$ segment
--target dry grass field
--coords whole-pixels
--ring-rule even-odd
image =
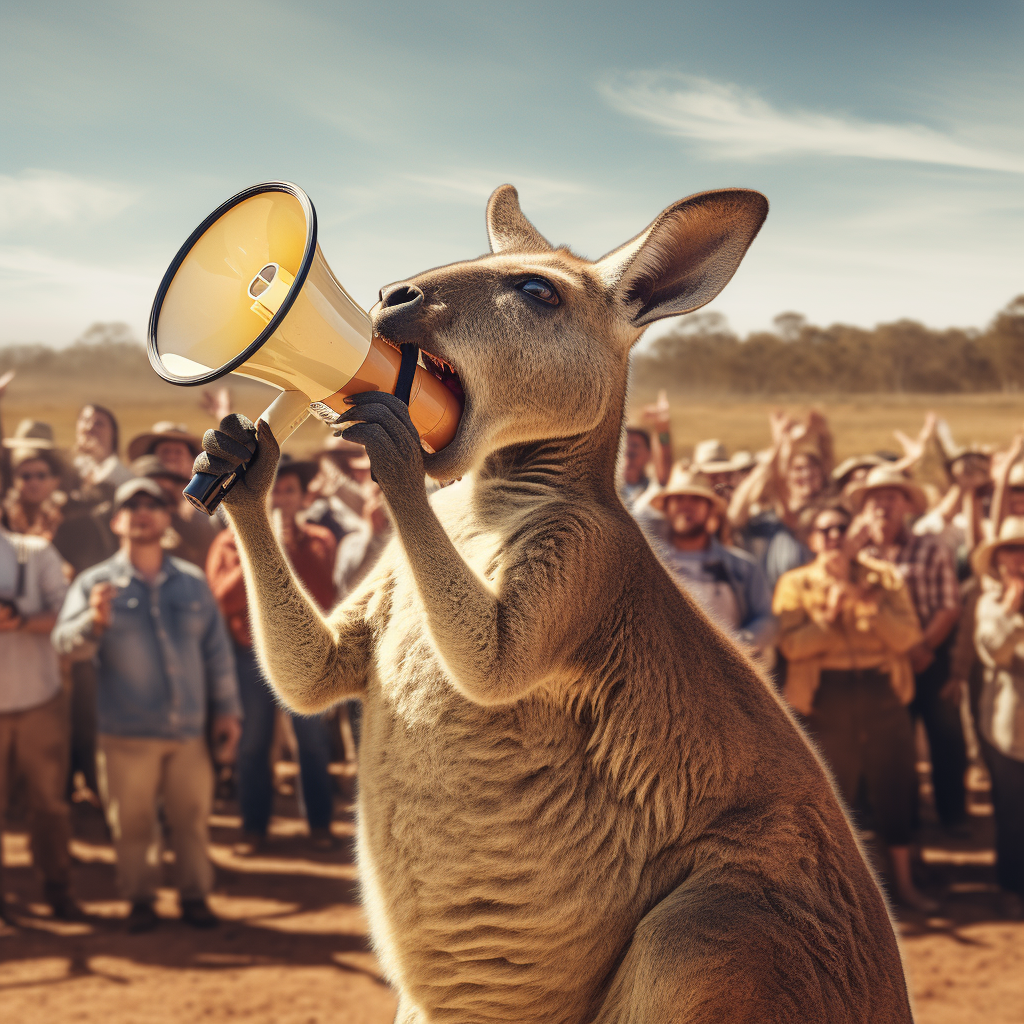
[[[1024,394],[946,395],[861,395],[781,396],[774,398],[700,397],[669,391],[677,455],[688,455],[695,441],[716,436],[730,448],[763,449],[769,442],[768,414],[778,407],[797,413],[813,407],[823,409],[833,426],[837,458],[868,451],[897,448],[893,429],[916,434],[927,410],[935,410],[948,421],[954,435],[963,444],[971,441],[1003,445],[1024,422]],[[1,408],[4,434],[8,437],[23,416],[51,422],[62,447],[72,444],[76,410],[89,401],[112,408],[120,419],[123,443],[162,418],[184,423],[200,434],[213,423],[201,405],[202,389],[173,387],[161,381],[141,359],[131,365],[104,365],[100,359],[88,373],[41,373],[30,368],[19,373],[9,387]],[[254,418],[276,395],[272,388],[233,375],[228,380],[238,409]],[[294,454],[309,454],[328,436],[325,428],[317,422],[307,422],[288,444]],[[654,399],[654,394],[637,389],[632,394],[631,420],[638,421],[640,407]]]
[[[894,429],[916,436],[928,411],[934,411],[947,421],[955,438],[962,444],[973,442],[1005,446],[1013,434],[1024,427],[1024,394],[944,395],[857,395],[783,396],[754,400],[731,397],[697,399],[690,395],[674,395],[669,390],[676,455],[689,455],[695,442],[707,438],[719,438],[730,448],[756,451],[770,444],[769,413],[781,408],[791,413],[804,413],[814,407],[822,410],[829,419],[835,439],[837,459],[879,450],[901,451],[893,433]],[[656,398],[654,394],[637,391],[632,395],[631,421],[640,423],[640,407]]]

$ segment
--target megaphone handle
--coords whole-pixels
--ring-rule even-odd
[[[259,418],[268,425],[279,445],[309,416],[310,398],[303,393],[296,391],[283,391]],[[244,473],[248,462],[232,472],[221,476],[208,473],[196,473],[183,491],[183,495],[193,506],[212,517],[224,496]]]

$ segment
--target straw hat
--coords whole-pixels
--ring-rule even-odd
[[[731,465],[731,471],[736,472],[744,471],[754,468],[758,463],[758,459],[754,454],[747,450],[737,450],[733,455],[730,461]]]
[[[889,488],[897,488],[905,495],[915,515],[921,515],[927,509],[927,499],[924,490],[909,479],[898,470],[886,463],[873,468],[863,481],[851,488],[849,498],[856,513],[862,509],[869,494],[873,491]]]
[[[985,542],[976,549],[971,558],[972,567],[977,575],[992,574],[992,564],[996,551],[1003,547],[1014,546],[1024,547],[1024,517],[1007,517],[1003,522],[1000,529],[998,539]]]
[[[130,469],[135,478],[150,478],[163,477],[171,479],[178,483],[185,484],[189,483],[189,478],[180,476],[166,468],[154,454],[142,456],[131,463]]]
[[[202,450],[201,440],[190,432],[186,425],[174,423],[170,421],[162,421],[155,423],[151,431],[137,436],[130,441],[127,452],[129,460],[133,461],[144,455],[151,454],[159,443],[163,441],[180,441],[186,444],[192,453],[193,457],[197,457]]]
[[[53,437],[52,427],[46,423],[29,419],[23,419],[18,425],[13,436],[3,440],[3,446],[10,449],[25,449],[50,450],[56,447]]]
[[[758,461],[748,450],[737,451],[730,459],[724,444],[715,438],[698,442],[695,446],[691,465],[698,471],[709,474],[728,473],[749,469]]]
[[[666,498],[676,495],[691,495],[704,498],[712,504],[713,510],[723,514],[727,507],[725,501],[714,491],[710,481],[704,473],[685,469],[677,464],[673,469],[668,482],[650,500],[649,505],[659,511],[664,511]]]
[[[871,454],[866,454],[848,457],[834,469],[831,475],[833,480],[838,483],[858,469],[865,468],[869,469],[884,464],[886,460],[877,455]]]
[[[698,471],[706,473],[723,473],[733,471],[733,466],[725,446],[720,440],[714,439],[697,442],[694,448],[692,464]]]

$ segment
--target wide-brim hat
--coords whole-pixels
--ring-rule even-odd
[[[10,461],[11,470],[15,471],[26,462],[34,460],[44,461],[49,467],[53,474],[63,479],[68,473],[68,464],[57,449],[48,447],[18,447],[11,450]]]
[[[907,498],[915,515],[922,515],[929,505],[924,490],[894,467],[884,464],[872,468],[865,479],[850,489],[849,500],[855,512],[861,511],[870,493],[881,489],[894,488],[901,490]]]
[[[1024,547],[1024,517],[1007,517],[1001,525],[998,538],[983,543],[975,550],[971,557],[972,566],[977,576],[983,576],[992,572],[992,565],[995,553],[1002,547],[1015,546]]]
[[[180,475],[166,468],[156,455],[148,454],[132,461],[129,468],[136,478],[152,478],[162,477],[170,479],[182,484],[188,484],[189,478]]]
[[[870,469],[883,464],[887,461],[875,454],[853,455],[843,461],[833,470],[831,475],[833,480],[838,483],[856,470],[862,468]]]
[[[730,469],[734,472],[744,471],[754,468],[758,463],[758,459],[753,453],[747,450],[737,450],[730,459]]]
[[[694,448],[693,456],[691,463],[695,470],[705,473],[719,473],[732,472],[734,467],[725,446],[719,439],[708,439],[697,443]]]
[[[667,484],[651,497],[649,505],[659,511],[663,511],[667,498],[676,495],[692,495],[707,499],[717,513],[724,513],[727,507],[726,503],[714,490],[710,481],[704,473],[685,469],[677,464],[673,469]]]
[[[197,457],[202,450],[201,439],[189,431],[186,425],[174,423],[170,421],[161,421],[154,424],[151,431],[136,436],[130,441],[127,451],[129,461],[133,461],[144,455],[151,454],[156,446],[163,441],[179,441],[185,443],[192,453],[193,457]]]
[[[115,514],[120,511],[127,502],[140,493],[144,493],[156,501],[165,508],[169,508],[167,497],[161,487],[152,479],[141,477],[136,477],[120,485],[115,492],[112,504],[112,513]]]
[[[12,437],[3,439],[3,446],[10,449],[26,450],[30,449],[41,450],[50,450],[56,447],[53,436],[53,428],[45,422],[28,419],[24,419],[19,423]]]
[[[286,453],[281,456],[277,469],[275,480],[280,479],[284,474],[298,474],[303,490],[307,489],[310,483],[319,472],[319,466],[316,461],[308,460],[298,460]]]

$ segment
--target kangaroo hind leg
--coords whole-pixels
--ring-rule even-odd
[[[748,886],[706,883],[700,885],[684,883],[661,901],[639,922],[625,957],[615,972],[594,1024],[821,1024],[844,1024],[871,1020],[870,1001],[856,998],[844,982],[842,943],[833,949],[822,929],[812,938],[773,909],[773,903]],[[911,1021],[898,1010],[877,1020]]]

